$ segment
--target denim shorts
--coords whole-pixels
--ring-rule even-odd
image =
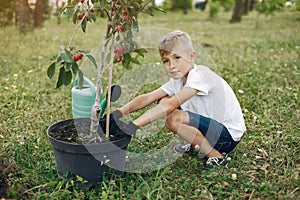
[[[213,147],[221,153],[225,152],[227,153],[231,151],[235,148],[238,143],[238,142],[233,140],[229,132],[225,126],[217,121],[210,118],[205,117],[201,115],[197,114],[187,111],[189,115],[190,122],[189,124],[199,130]]]

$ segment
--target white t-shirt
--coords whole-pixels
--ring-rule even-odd
[[[233,91],[226,81],[214,72],[208,68],[204,66],[199,65],[195,65],[193,69],[189,73],[185,84],[183,87],[183,83],[181,79],[177,79],[169,78],[171,79],[160,88],[170,96],[173,96],[177,93],[184,87],[187,87],[197,89],[199,92],[194,96],[190,99],[185,102],[181,105],[182,110],[191,112],[196,113],[201,115],[215,120],[224,125],[228,130],[232,137],[234,141],[239,141],[246,129],[242,112],[238,101]]]

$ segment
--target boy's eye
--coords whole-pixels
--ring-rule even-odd
[[[176,58],[176,60],[180,59],[182,57],[179,56],[174,57]]]
[[[166,64],[168,61],[169,60],[163,60],[163,64]]]

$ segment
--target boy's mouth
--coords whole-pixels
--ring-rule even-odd
[[[170,71],[170,74],[173,75],[177,75],[179,71]]]

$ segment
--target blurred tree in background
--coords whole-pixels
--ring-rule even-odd
[[[34,27],[35,28],[39,28],[43,26],[43,23],[46,17],[49,13],[49,1],[47,0],[37,0],[33,3],[29,3],[29,1],[27,0],[1,0],[0,15],[0,26],[15,25],[16,25],[21,33],[24,33],[30,30]]]
[[[233,12],[230,22],[234,23],[242,21],[242,16],[247,15],[250,11],[255,10],[260,14],[263,14],[267,16],[273,15],[277,12],[286,8],[290,9],[292,11],[300,11],[300,0],[164,0],[161,6],[164,10],[171,11],[183,11],[184,14],[188,14],[188,10],[193,9],[198,9],[202,11],[208,10],[208,14],[210,18],[216,17],[219,12]],[[28,3],[28,0],[1,0],[0,15],[0,26],[17,25],[21,33],[23,33],[34,28],[38,28],[42,27],[44,21],[50,14],[51,9],[58,10],[58,3],[62,0],[56,0],[56,5],[49,5],[49,0],[29,0],[33,3]],[[151,3],[155,5],[155,0]]]
[[[35,28],[39,28],[43,26],[44,19],[45,19],[48,13],[48,8],[49,4],[48,0],[37,0],[35,5],[34,14],[34,26]]]
[[[31,20],[30,19],[30,10],[29,5],[27,0],[16,0],[15,5],[14,11],[15,13],[15,23],[18,27],[20,32],[23,33],[27,32],[29,29],[29,25]]]

